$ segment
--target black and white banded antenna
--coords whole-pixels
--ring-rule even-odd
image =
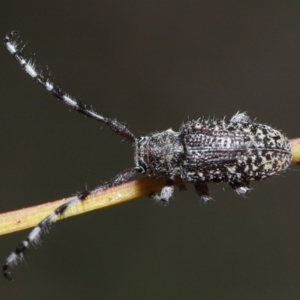
[[[136,143],[136,138],[127,127],[116,120],[108,118],[98,114],[93,110],[67,94],[58,86],[49,81],[50,80],[36,70],[35,65],[28,59],[26,59],[22,51],[24,46],[19,47],[18,43],[14,39],[17,35],[17,31],[12,31],[4,37],[4,44],[7,49],[20,64],[22,68],[33,80],[44,88],[52,95],[76,111],[90,118],[105,124],[113,131],[124,138],[133,143]],[[117,186],[129,180],[139,169],[135,167],[132,167],[120,173],[108,183],[90,190],[86,190],[79,193],[66,203],[57,208],[54,212],[42,220],[21,243],[7,258],[3,266],[3,276],[12,282],[12,278],[9,269],[23,259],[24,252],[28,249],[29,246],[35,243],[39,240],[41,234],[49,229],[52,223],[64,213],[69,208],[86,199],[90,195],[113,186]]]

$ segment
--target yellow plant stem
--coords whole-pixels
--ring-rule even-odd
[[[300,164],[300,138],[294,138],[296,139],[292,139],[289,141],[292,151],[292,163],[299,164]]]
[[[93,210],[98,209],[136,199],[140,197],[147,196],[152,193],[159,192],[166,183],[166,179],[160,178],[153,178],[147,177],[137,180],[128,182],[119,186],[107,189],[108,190],[101,191],[88,197],[82,202],[80,202],[66,210],[63,216],[59,217],[58,220],[87,212]],[[60,200],[14,211],[0,214],[0,235],[2,235],[30,228],[36,226],[42,219],[51,214],[52,214],[55,209],[72,198],[72,197]],[[300,138],[290,140],[292,152],[292,163],[296,164],[300,164]],[[182,189],[184,188],[184,184],[180,179],[176,180],[176,184]]]
[[[161,178],[153,178],[147,177],[139,180],[131,181],[116,187],[113,187],[103,191],[101,191],[86,198],[84,202],[80,202],[66,210],[64,214],[58,219],[61,219],[80,214],[93,210],[98,209],[132,200],[144,196],[146,196],[154,192],[159,192],[165,184],[165,180]],[[2,235],[29,228],[36,226],[43,218],[54,212],[55,209],[69,200],[74,197],[71,197],[47,203],[6,213],[0,214],[0,235]]]

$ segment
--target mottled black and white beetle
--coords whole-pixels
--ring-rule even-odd
[[[127,127],[116,120],[104,117],[68,95],[36,70],[34,64],[27,59],[18,47],[17,42],[13,40],[17,32],[13,31],[4,38],[4,44],[8,50],[20,64],[26,73],[30,75],[35,82],[39,84],[55,97],[82,114],[107,125],[115,132],[132,143],[134,147],[134,158],[135,166],[124,171],[108,183],[94,189],[84,191],[76,195],[68,202],[59,207],[55,211],[40,222],[30,233],[27,237],[6,260],[3,266],[3,274],[8,280],[12,280],[8,269],[23,257],[24,252],[32,243],[36,242],[43,231],[47,230],[57,217],[62,215],[67,209],[81,201],[85,200],[87,196],[104,189],[122,184],[127,181],[137,172],[151,176],[168,178],[166,186],[162,189],[161,193],[152,195],[155,200],[167,202],[174,192],[174,179],[179,176],[183,181],[193,183],[197,192],[202,200],[207,201],[211,198],[206,182],[222,182],[227,183],[240,195],[246,194],[250,189],[250,181],[261,180],[273,176],[286,169],[291,163],[291,149],[287,138],[278,131],[268,126],[254,122],[244,113],[237,113],[229,121],[213,119],[209,120],[201,119],[187,122],[180,127],[179,131],[175,132],[171,129],[158,133],[136,138]]]

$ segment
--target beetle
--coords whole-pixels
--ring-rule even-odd
[[[280,173],[290,165],[292,156],[290,145],[286,136],[269,126],[252,121],[246,113],[236,113],[229,121],[214,119],[206,119],[202,118],[185,122],[176,132],[171,129],[146,136],[137,137],[123,124],[117,120],[105,117],[69,95],[43,75],[37,71],[34,64],[27,59],[14,38],[18,32],[13,31],[5,36],[4,43],[7,49],[31,78],[56,98],[80,113],[88,117],[107,125],[112,131],[121,136],[133,144],[135,166],[120,173],[107,184],[79,193],[69,201],[59,207],[51,214],[42,220],[7,258],[3,266],[3,274],[8,280],[12,280],[9,270],[18,260],[22,259],[24,252],[32,244],[38,240],[41,234],[49,228],[52,223],[68,209],[79,202],[84,200],[90,195],[104,189],[122,184],[130,179],[137,172],[150,176],[167,178],[166,184],[159,193],[155,193],[151,195],[156,201],[167,203],[174,192],[174,180],[178,177],[188,183],[192,183],[201,199],[206,203],[210,198],[207,182],[219,182],[228,183],[239,195],[244,195],[251,190],[250,182],[262,180]]]

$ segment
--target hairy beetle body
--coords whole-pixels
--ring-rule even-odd
[[[196,189],[204,200],[209,200],[208,188],[203,185],[207,182],[221,182],[228,183],[240,194],[245,194],[250,188],[250,181],[261,180],[279,173],[287,168],[291,162],[291,150],[288,140],[283,134],[269,126],[254,122],[244,113],[236,113],[227,124],[224,120],[205,120],[189,121],[181,126],[179,132],[175,132],[171,129],[139,139],[136,146],[135,160],[137,167],[143,168],[144,172],[151,176],[165,176],[172,180],[176,176],[180,176],[184,181],[195,183]]]

